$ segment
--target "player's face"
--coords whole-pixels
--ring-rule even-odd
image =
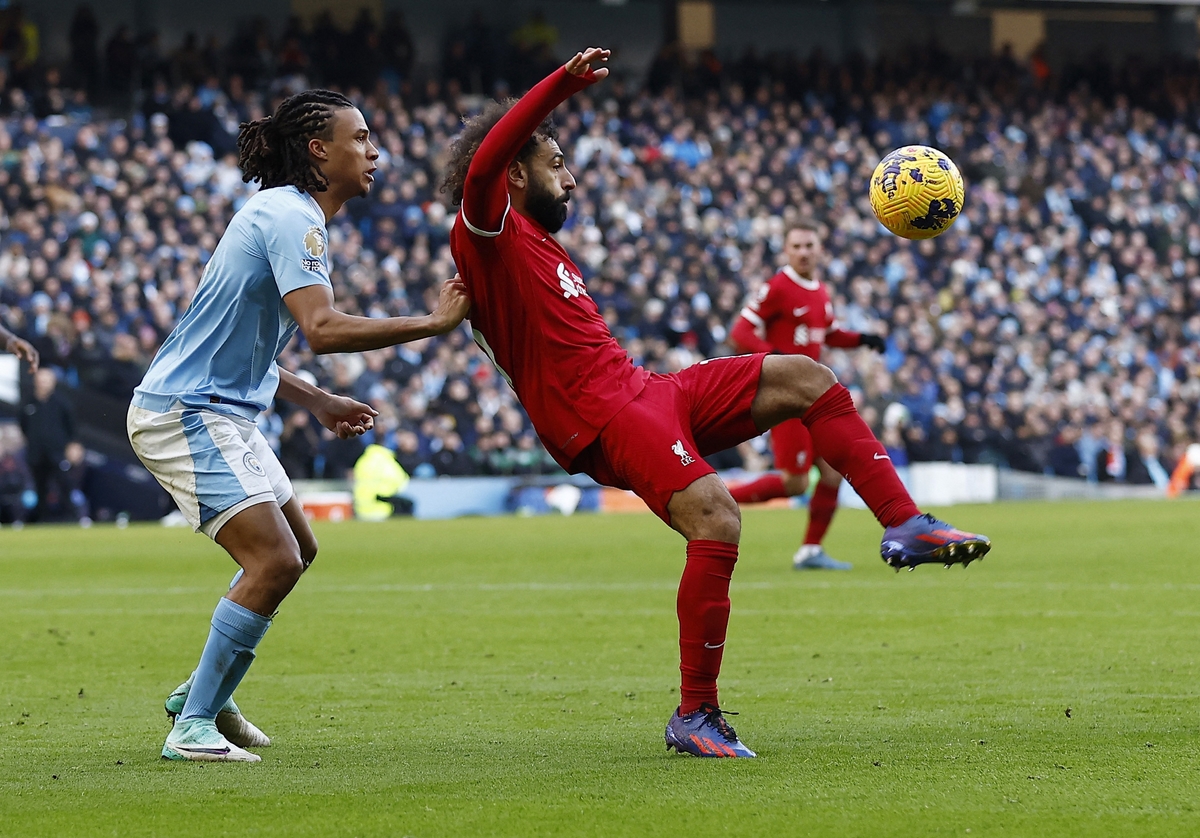
[[[370,133],[363,116],[357,108],[346,108],[335,111],[332,120],[331,139],[322,143],[327,157],[320,164],[321,170],[329,180],[331,189],[347,197],[366,196],[370,190],[379,153],[370,140]]]
[[[576,183],[566,166],[562,152],[555,140],[543,140],[538,143],[538,150],[527,166],[528,185],[524,203],[526,213],[551,233],[559,231],[565,222],[568,212],[567,206]]]
[[[822,253],[822,245],[819,235],[814,231],[799,229],[794,229],[788,233],[785,243],[785,252],[790,266],[801,276],[809,278],[818,264]]]

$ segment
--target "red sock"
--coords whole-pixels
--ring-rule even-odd
[[[857,413],[848,390],[840,384],[836,384],[815,401],[802,418],[812,437],[814,447],[835,470],[842,474],[885,527],[896,526],[920,512],[901,482],[886,451]]]
[[[809,521],[804,544],[820,545],[836,511],[838,500],[838,486],[830,486],[823,482],[818,482],[812,498],[809,504]]]
[[[718,706],[717,679],[720,669],[730,610],[729,585],[738,553],[738,545],[712,540],[691,540],[687,546],[687,560],[678,591],[677,612],[680,626],[681,680],[680,715],[696,711],[705,702]]]
[[[729,489],[731,495],[737,504],[764,502],[771,499],[788,496],[782,478],[779,474],[771,473],[749,482],[740,484]]]

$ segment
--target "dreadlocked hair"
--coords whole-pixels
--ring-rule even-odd
[[[445,176],[441,185],[441,191],[449,193],[451,204],[456,207],[462,203],[464,185],[470,164],[484,138],[518,100],[510,98],[500,102],[489,102],[478,115],[463,119],[463,129],[453,141],[448,150]],[[539,140],[558,140],[558,130],[551,117],[547,117],[540,124],[514,157],[514,161],[525,162],[535,153]]]
[[[237,140],[238,165],[243,170],[243,182],[259,181],[262,189],[290,185],[307,192],[324,192],[329,181],[309,157],[308,142],[311,138],[330,139],[332,132],[331,120],[335,111],[354,107],[353,103],[340,93],[322,89],[312,89],[292,96],[282,101],[273,114],[254,121],[241,124]]]

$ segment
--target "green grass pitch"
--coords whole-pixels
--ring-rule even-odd
[[[677,700],[675,592],[684,542],[649,515],[332,525],[319,527],[322,555],[281,611],[237,697],[245,713],[275,739],[260,765],[167,764],[158,758],[166,727],[161,702],[198,658],[211,610],[235,567],[212,543],[187,531],[149,527],[0,531],[0,836],[734,836],[1194,836],[1200,833],[1200,556],[1196,502],[960,506],[945,517],[994,538],[992,556],[968,569],[928,567],[896,575],[878,560],[879,527],[863,512],[841,511],[827,541],[830,554],[856,562],[851,573],[795,573],[789,563],[805,520],[801,511],[746,511],[721,698],[759,760],[699,760],[666,753],[661,732]]]

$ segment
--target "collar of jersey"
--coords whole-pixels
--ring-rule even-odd
[[[807,290],[814,291],[820,287],[820,281],[815,279],[806,279],[798,274],[790,265],[786,265],[782,268],[782,272],[788,276],[791,280],[801,287]]]
[[[319,204],[311,194],[293,185],[291,188],[295,189],[302,197],[306,198],[322,217],[324,220],[324,213]]]

